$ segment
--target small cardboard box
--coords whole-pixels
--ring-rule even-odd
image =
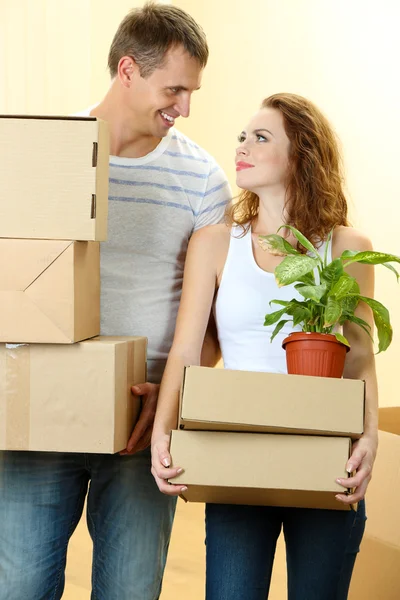
[[[70,343],[96,336],[100,333],[100,254],[98,242],[73,242],[69,241],[0,239],[0,341],[20,343]]]
[[[400,436],[400,406],[395,406],[393,407],[383,407],[379,409],[379,429],[386,432],[393,433]]]
[[[335,494],[345,491],[334,480],[339,477],[348,478],[345,467],[350,454],[351,442],[349,438],[270,434],[192,431],[177,431],[171,433],[171,454],[174,466],[180,466],[185,470],[170,482],[189,486],[182,496],[186,501],[217,503],[324,508],[349,511],[348,507],[335,499]]]
[[[24,116],[0,115],[0,237],[81,240],[104,241],[107,236],[109,142],[108,124],[93,117],[84,118],[78,117]]]
[[[69,452],[114,453],[124,449],[140,410],[140,402],[131,394],[131,385],[146,382],[146,338],[142,337],[99,337],[71,345],[0,345],[0,449]]]
[[[348,600],[399,600],[400,596],[400,486],[400,435],[379,430],[379,443],[377,456],[373,470],[371,481],[367,490],[366,499],[366,510],[367,518],[365,534],[355,566]],[[397,410],[382,408],[379,413],[387,416],[389,411]]]
[[[181,392],[179,429],[202,430],[315,434],[350,437],[357,440],[363,432],[364,422],[364,404],[365,386],[364,381],[257,372],[241,371],[193,366],[185,367]]]

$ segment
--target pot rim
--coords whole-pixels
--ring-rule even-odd
[[[308,332],[298,331],[290,333],[282,342],[282,346],[285,350],[285,347],[288,343],[296,341],[307,341],[307,337],[311,338],[328,343],[334,343],[339,345],[345,347],[347,352],[351,349],[345,344],[341,342],[332,334],[316,332]]]

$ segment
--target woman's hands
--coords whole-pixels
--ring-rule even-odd
[[[152,466],[151,471],[159,489],[162,493],[172,496],[176,496],[187,490],[186,486],[172,484],[168,483],[168,479],[172,478],[184,471],[181,467],[171,467],[172,461],[169,450],[170,444],[170,437],[167,433],[159,436],[153,436],[151,452],[152,452]]]
[[[355,488],[354,492],[348,495],[344,494],[340,494],[336,495],[337,500],[346,504],[353,504],[361,501],[364,497],[370,480],[372,475],[372,469],[376,455],[378,443],[377,436],[375,435],[364,434],[353,446],[353,452],[346,465],[346,471],[350,473],[356,471],[355,476],[345,479],[340,478],[335,481],[345,488]]]

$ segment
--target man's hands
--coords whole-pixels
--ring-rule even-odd
[[[119,453],[122,455],[131,455],[137,452],[141,451],[150,446],[153,424],[155,416],[158,398],[159,388],[159,384],[154,384],[149,382],[132,387],[132,393],[136,396],[142,396],[142,407],[138,422],[136,424],[128,441],[126,449]]]

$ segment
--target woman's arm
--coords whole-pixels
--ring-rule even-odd
[[[229,230],[223,225],[202,228],[194,234],[189,244],[185,265],[183,287],[173,343],[168,358],[161,385],[152,438],[152,472],[160,491],[172,495],[177,495],[183,490],[182,486],[168,484],[166,480],[181,472],[178,467],[170,468],[171,458],[169,453],[170,431],[177,426],[179,395],[185,365],[199,365],[204,338],[209,320],[219,272],[219,262],[224,251]]]
[[[370,479],[378,443],[378,391],[373,343],[364,330],[356,324],[345,322],[344,327],[344,334],[350,344],[351,348],[347,355],[344,373],[344,378],[364,380],[366,388],[365,409],[365,421],[364,434],[353,446],[353,452],[345,468],[349,473],[356,471],[355,476],[348,479],[338,479],[338,482],[346,488],[356,488],[352,495],[337,494],[337,499],[347,504],[355,503],[363,499]],[[371,242],[366,236],[352,228],[341,227],[335,232],[333,248],[333,258],[339,257],[344,250],[353,250],[364,251],[373,249]],[[360,294],[369,297],[374,298],[374,266],[354,263],[345,270],[356,279],[360,288]],[[373,336],[373,318],[371,309],[364,303],[360,302],[354,315],[364,320],[369,324]]]

